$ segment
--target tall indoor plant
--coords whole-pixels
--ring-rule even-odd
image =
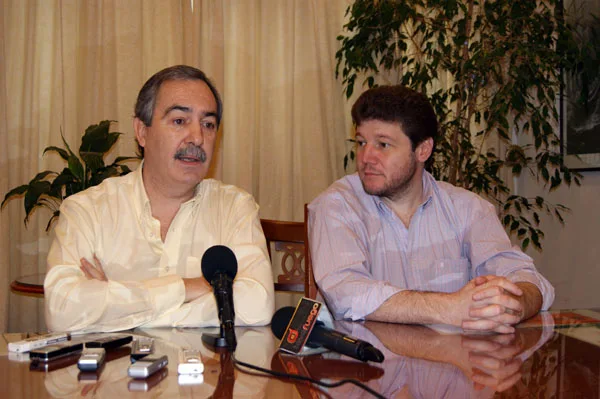
[[[24,222],[26,226],[32,213],[39,207],[44,207],[50,210],[52,214],[47,224],[46,231],[48,231],[60,214],[59,208],[62,201],[69,196],[98,184],[107,178],[126,174],[132,171],[124,162],[139,159],[139,156],[118,157],[109,165],[105,165],[104,158],[116,142],[122,133],[116,132],[110,132],[110,124],[115,121],[104,120],[95,125],[90,125],[84,132],[77,156],[61,134],[64,148],[53,146],[47,147],[43,153],[56,152],[68,165],[60,172],[47,170],[39,173],[31,179],[29,183],[15,187],[6,194],[0,206],[2,209],[8,201],[22,197],[26,214]]]
[[[581,176],[564,166],[560,149],[560,141],[556,133],[559,119],[558,100],[562,81],[561,70],[575,71],[585,56],[574,38],[574,31],[565,23],[562,5],[558,0],[531,1],[495,0],[356,0],[347,10],[349,20],[345,26],[346,34],[338,37],[340,48],[336,55],[337,61],[336,75],[341,73],[347,97],[351,96],[357,81],[371,87],[382,80],[411,87],[428,95],[440,122],[440,133],[429,169],[435,177],[481,194],[499,206],[501,221],[509,232],[516,235],[525,249],[530,244],[541,249],[540,211],[550,213],[563,222],[564,205],[551,203],[541,196],[529,198],[513,193],[507,179],[527,171],[549,191],[563,184],[580,184]]]

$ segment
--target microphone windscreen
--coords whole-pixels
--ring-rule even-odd
[[[214,276],[218,273],[225,273],[233,280],[237,273],[237,260],[232,250],[226,246],[220,245],[216,245],[207,249],[203,255],[201,261],[201,267],[204,278],[209,282],[211,282]]]
[[[296,308],[289,306],[283,307],[277,310],[273,316],[271,323],[271,329],[273,333],[278,339],[282,339],[288,325],[292,318]]]

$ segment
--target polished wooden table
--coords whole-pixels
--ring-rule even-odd
[[[461,335],[442,326],[430,327],[367,322],[368,323],[336,322],[336,328],[373,344],[383,352],[386,358],[383,363],[363,363],[331,352],[304,357],[281,355],[276,348],[278,343],[268,327],[237,328],[238,346],[235,356],[239,360],[275,370],[309,376],[331,382],[351,377],[362,382],[387,398],[600,398],[600,311],[576,310],[547,313],[523,324],[511,335]],[[113,352],[100,375],[81,375],[73,359],[52,366],[50,371],[32,371],[28,360],[7,352],[7,343],[24,338],[27,334],[3,334],[4,342],[0,344],[0,397],[5,398],[190,398],[220,397],[269,398],[367,398],[371,396],[357,386],[346,384],[336,388],[319,388],[300,382],[293,382],[248,372],[234,366],[229,355],[212,351],[202,343],[201,336],[208,329],[136,329],[131,334],[155,337],[156,352],[169,356],[168,370],[147,380],[133,381],[127,376],[129,346]],[[205,369],[201,379],[187,381],[177,376],[177,361],[179,348],[196,348],[202,352]]]

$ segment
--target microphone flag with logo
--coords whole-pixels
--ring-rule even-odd
[[[384,361],[384,356],[379,350],[369,343],[334,330],[317,319],[322,306],[322,303],[303,297],[296,308],[290,307],[283,307],[276,311],[272,319],[271,328],[275,336],[281,339],[279,350],[290,353],[304,355],[308,354],[312,350],[306,348],[325,348],[365,362],[369,361],[380,362]]]
[[[303,297],[299,302],[288,324],[284,335],[280,344],[280,350],[295,354],[300,354],[306,345],[311,332],[317,320],[322,304],[319,302]],[[272,327],[279,323],[272,324]],[[289,310],[284,312],[289,314]]]

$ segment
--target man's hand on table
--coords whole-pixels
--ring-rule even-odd
[[[454,325],[462,327],[465,331],[479,331],[505,333],[514,333],[514,325],[521,321],[523,314],[523,306],[519,298],[524,292],[514,283],[503,277],[495,276],[480,276],[470,281],[460,290],[450,295],[448,323]]]

